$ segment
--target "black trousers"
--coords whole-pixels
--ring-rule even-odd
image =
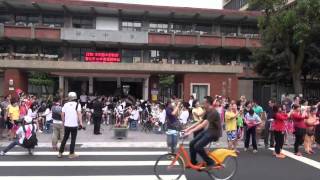
[[[62,141],[61,144],[59,152],[62,153],[64,152],[65,145],[67,141],[69,139],[70,133],[71,135],[71,139],[70,150],[70,154],[73,154],[74,152],[76,140],[77,135],[78,127],[65,127],[64,130],[64,136]]]
[[[299,146],[303,144],[304,143],[304,139],[306,132],[306,130],[302,128],[299,128],[295,127],[295,133],[294,131],[295,136],[294,151],[294,153],[298,153],[299,151]]]
[[[207,164],[209,166],[213,166],[215,163],[207,154],[204,148],[211,142],[216,141],[217,139],[213,134],[207,131],[203,131],[194,138],[189,144],[190,150],[189,148],[190,153],[191,163],[195,165],[196,163],[197,165],[197,159],[196,161],[197,153],[198,153]]]
[[[280,131],[274,131],[275,143],[275,150],[276,154],[280,154],[282,147],[283,149],[284,141],[284,132]]]
[[[93,116],[94,130],[94,134],[99,134],[100,132],[101,120],[102,114],[101,116],[97,115],[95,115]]]
[[[245,148],[249,148],[250,136],[252,139],[252,145],[254,150],[257,150],[256,134],[256,127],[247,128],[249,127],[247,127],[246,133],[245,144]]]
[[[193,134],[194,138],[199,134],[204,131],[204,129],[200,129],[200,130],[194,132]]]

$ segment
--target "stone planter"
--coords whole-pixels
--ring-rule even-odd
[[[114,137],[118,139],[120,139],[127,138],[128,132],[128,127],[114,127],[113,129],[114,133]]]

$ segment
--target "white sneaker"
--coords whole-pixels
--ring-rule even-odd
[[[39,133],[43,133],[44,132],[39,129],[38,131]]]
[[[87,125],[90,125],[90,121],[89,122],[88,120]]]
[[[244,148],[244,152],[247,152],[249,150],[246,148]]]
[[[1,156],[4,156],[5,154],[2,150],[0,153]]]
[[[253,150],[253,153],[257,153],[259,151],[257,150]]]

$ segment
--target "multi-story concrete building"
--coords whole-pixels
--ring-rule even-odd
[[[241,11],[245,10],[257,10],[256,8],[250,9],[249,9],[248,2],[250,0],[223,0],[223,8],[226,9],[243,10]],[[287,4],[290,5],[292,4],[293,6],[293,2],[297,1],[295,0],[287,0]]]
[[[125,4],[74,0],[67,1],[51,0],[0,0],[0,44],[0,95],[4,95],[19,88],[30,93],[35,93],[35,87],[27,82],[31,71],[46,72],[57,81],[50,91],[57,91],[61,93],[69,91],[104,94],[109,95],[114,93],[115,89],[130,87],[130,94],[143,99],[151,98],[151,94],[157,95],[159,86],[159,74],[175,74],[175,94],[179,97],[186,99],[192,94],[199,96],[220,94],[236,98],[242,93],[252,98],[253,81],[249,80],[252,75],[249,64],[250,49],[260,47],[259,37],[257,25],[257,18],[261,16],[261,12],[188,8]]]

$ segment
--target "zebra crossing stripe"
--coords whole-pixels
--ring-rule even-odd
[[[109,166],[110,167],[131,166],[154,166],[155,162],[156,161],[3,161],[1,162],[0,163],[0,167],[43,167],[41,166],[50,167],[67,167],[65,166],[72,167],[87,167],[92,166],[99,167],[105,167]],[[170,161],[163,161],[159,164],[162,165],[168,165],[172,162]]]
[[[162,155],[168,153],[167,151],[89,151],[83,152],[85,151],[80,151],[75,153],[81,156],[132,156],[130,155],[138,156],[157,155]],[[55,156],[59,154],[57,152],[49,151],[40,151],[38,152],[34,152],[34,155],[39,156]],[[5,154],[11,156],[21,156],[29,154],[26,152],[9,152]],[[63,154],[67,155],[67,152]]]
[[[0,176],[0,179],[3,180],[86,180],[90,179],[97,180],[128,180],[126,179],[135,180],[157,180],[156,176],[154,175],[120,175],[118,176]],[[177,177],[178,176],[170,175],[165,175],[163,179],[173,179]],[[184,175],[178,180],[187,180],[186,176]]]
[[[304,157],[300,156],[296,156],[296,155],[288,151],[282,149],[281,152],[282,153],[286,156],[301,162],[306,164],[315,168],[320,169],[320,162],[318,162],[314,160]],[[273,148],[268,148],[273,151],[275,149]]]

